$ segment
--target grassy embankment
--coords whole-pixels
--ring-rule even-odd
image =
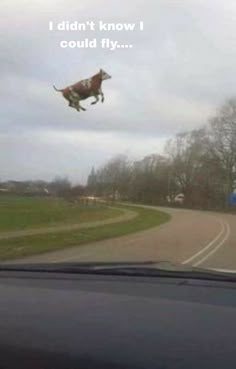
[[[166,222],[170,219],[169,215],[163,212],[152,209],[141,208],[123,205],[119,205],[120,210],[116,209],[112,209],[104,205],[99,205],[87,207],[79,205],[71,205],[62,200],[27,198],[10,198],[0,199],[0,232],[17,230],[47,227],[53,225],[59,225],[72,224],[105,219],[120,216],[124,209],[136,211],[138,215],[132,219],[127,221],[84,229],[69,231],[62,231],[48,234],[34,235],[30,235],[0,240],[0,259],[1,261],[58,250],[81,245],[96,241],[120,236],[154,227]]]

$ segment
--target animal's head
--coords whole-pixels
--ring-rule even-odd
[[[101,76],[102,81],[103,80],[106,80],[112,78],[111,76],[102,69],[100,69],[100,72],[99,72]]]

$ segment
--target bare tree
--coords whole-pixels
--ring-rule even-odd
[[[63,177],[57,176],[49,185],[49,187],[50,191],[56,195],[60,196],[64,196],[64,193],[67,193],[69,189],[70,191],[71,185],[71,184],[67,177]]]
[[[221,185],[223,189],[225,197],[225,203],[228,204],[228,195],[232,192],[234,184],[236,177],[236,98],[231,98],[222,106],[218,113],[215,117],[211,119],[210,124],[210,153],[212,158],[216,161],[218,161],[221,173],[222,178]]]
[[[125,197],[128,190],[129,183],[130,179],[130,165],[128,160],[125,155],[118,155],[112,159],[105,165],[96,172],[96,183],[97,193],[109,195],[112,197],[115,197],[115,194],[118,193],[123,197]]]
[[[131,163],[124,155],[116,156],[96,172],[92,170],[89,181],[96,185],[96,190],[100,193],[114,194],[117,190],[124,197],[133,201],[150,203],[163,204],[168,196],[173,197],[181,192],[185,195],[185,204],[190,207],[207,208],[221,208],[228,205],[229,196],[236,182],[236,98],[232,98],[226,102],[212,119],[206,127],[177,135],[167,143],[165,156],[154,154],[145,157],[141,160]]]
[[[194,191],[200,191],[201,185],[206,179],[203,175],[203,171],[204,161],[206,157],[208,148],[208,139],[205,128],[179,134],[173,139],[168,142],[166,149],[166,151],[170,159],[171,164],[169,170],[168,186],[169,196],[173,193],[181,192],[186,196],[186,201],[189,205],[193,205]]]

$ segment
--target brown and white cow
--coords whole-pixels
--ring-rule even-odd
[[[78,82],[63,89],[58,89],[54,86],[53,86],[55,90],[61,92],[64,98],[69,101],[69,106],[74,108],[78,111],[82,110],[85,111],[86,109],[81,106],[80,103],[81,100],[84,100],[90,97],[95,97],[95,101],[90,104],[96,104],[99,100],[99,95],[101,95],[101,102],[104,102],[104,94],[102,91],[102,83],[103,81],[111,78],[111,76],[107,73],[104,70],[100,69],[99,73],[98,73],[90,78],[82,80]]]

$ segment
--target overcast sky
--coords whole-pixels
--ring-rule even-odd
[[[67,176],[74,182],[84,183],[92,166],[98,167],[116,154],[125,153],[134,158],[139,158],[147,154],[162,152],[167,138],[179,132],[202,126],[225,100],[236,93],[236,0],[130,0],[123,3],[119,0],[1,0],[0,7],[1,20],[0,45],[1,54],[0,63],[0,109],[1,113],[0,128],[0,179],[53,179],[56,175]],[[112,79],[103,83],[105,103],[91,106],[89,100],[81,103],[88,111],[79,113],[69,107],[61,95],[52,89],[52,83],[61,88],[94,74],[101,68],[112,74]],[[88,20],[110,22],[144,22],[144,30],[129,32],[75,32],[49,31],[49,21],[56,23],[65,20],[83,22]],[[113,51],[99,48],[93,49],[62,49],[59,44],[61,40],[82,40],[86,38],[106,38],[133,45],[133,49],[120,49]]]

